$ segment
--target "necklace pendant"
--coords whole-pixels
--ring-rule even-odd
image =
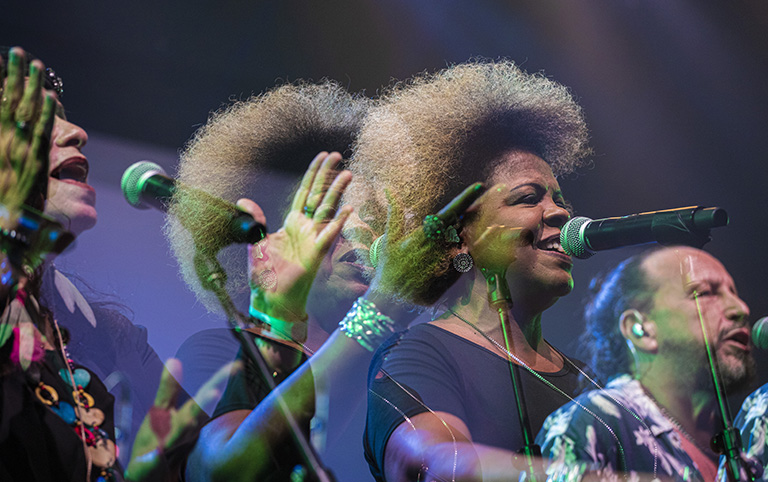
[[[72,377],[75,383],[75,387],[79,386],[82,387],[87,387],[91,380],[90,372],[82,368],[77,368],[72,371],[72,376],[70,379],[70,374],[69,370],[63,368],[58,371],[60,376],[64,381],[67,385],[72,386]]]
[[[62,401],[55,407],[50,408],[69,425],[73,425],[77,420],[77,416],[74,407],[68,403]]]
[[[53,406],[57,404],[59,400],[58,394],[54,388],[40,381],[35,390],[35,394],[40,401],[46,405]]]
[[[99,467],[108,468],[113,466],[116,461],[116,455],[115,445],[113,441],[106,438],[101,438],[94,441],[93,445],[89,445],[88,449],[92,459],[93,464]]]
[[[92,408],[95,402],[92,396],[86,392],[82,388],[78,388],[72,392],[73,399],[74,399],[76,404],[83,407],[87,409]]]
[[[105,419],[104,411],[94,407],[88,408],[83,408],[79,407],[77,411],[80,420],[84,423],[94,428],[101,426]]]

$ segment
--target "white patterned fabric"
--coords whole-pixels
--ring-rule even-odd
[[[743,453],[754,461],[764,469],[762,476],[759,480],[768,480],[768,471],[764,470],[768,467],[768,441],[765,436],[768,431],[768,383],[751,394],[744,402],[734,421],[734,425],[741,433]]]
[[[656,404],[645,392],[639,382],[625,374],[614,379],[602,390],[593,390],[578,397],[575,402],[569,403],[548,417],[535,442],[541,446],[544,457],[551,460],[548,470],[551,480],[574,480],[585,471],[596,471],[602,480],[613,481],[624,481],[624,473],[629,473],[629,481],[636,480],[641,473],[664,476],[681,481],[701,481],[702,477],[694,462],[682,446],[680,436]]]

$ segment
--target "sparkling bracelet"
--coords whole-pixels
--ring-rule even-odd
[[[307,334],[307,322],[289,322],[273,317],[255,309],[253,306],[249,306],[249,313],[250,316],[266,325],[266,328],[262,329],[262,333],[272,338],[300,343],[306,340]]]
[[[378,311],[374,303],[360,296],[355,302],[350,310],[339,324],[341,332],[358,342],[360,345],[369,351],[372,351],[380,345],[390,334],[394,333],[394,321],[390,318]]]

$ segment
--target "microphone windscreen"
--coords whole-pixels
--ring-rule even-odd
[[[590,257],[594,254],[588,248],[581,232],[583,226],[592,221],[592,219],[584,217],[574,217],[567,222],[561,229],[560,238],[560,243],[565,252],[571,256],[582,259],[586,259]]]
[[[165,175],[164,169],[157,164],[149,161],[138,161],[127,168],[124,173],[121,180],[121,189],[125,198],[131,206],[143,209],[148,208],[142,204],[141,197],[141,180],[143,176],[149,172],[156,172]]]
[[[762,317],[755,323],[752,329],[752,341],[755,346],[762,349],[768,349],[768,317]]]

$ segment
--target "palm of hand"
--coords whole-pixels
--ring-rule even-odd
[[[341,208],[334,218],[341,195],[351,180],[351,175],[348,171],[336,172],[335,168],[342,159],[338,153],[320,153],[310,165],[295,196],[290,210],[281,229],[267,237],[249,250],[249,274],[251,289],[251,307],[257,310],[287,321],[306,320],[305,305],[311,286],[323,259],[338,236],[345,221],[351,211],[349,207]]]
[[[250,278],[252,290],[258,291],[266,304],[274,310],[278,306],[299,318],[303,317],[304,306],[291,306],[293,300],[301,300],[306,298],[326,250],[323,245],[318,245],[318,237],[325,224],[316,223],[302,213],[292,211],[287,217],[283,227],[250,249]]]

